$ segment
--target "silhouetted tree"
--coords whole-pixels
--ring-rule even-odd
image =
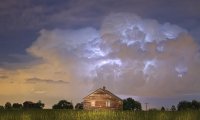
[[[25,101],[23,104],[23,108],[28,109],[44,109],[42,108],[46,105],[40,101],[39,101],[36,103],[29,101]]]
[[[11,109],[12,107],[11,103],[10,102],[6,102],[5,107],[5,109]]]
[[[41,100],[39,100],[36,104],[35,102],[34,108],[41,109],[43,109],[45,105],[44,102],[43,104]]]
[[[162,105],[161,110],[161,111],[165,111],[165,109]]]
[[[73,104],[72,103],[65,100],[60,100],[58,103],[52,106],[53,109],[73,109]]]
[[[23,104],[23,108],[28,109],[33,108],[34,104],[33,102],[29,101],[25,101]]]
[[[200,110],[200,102],[196,101],[197,100],[192,100],[192,109],[196,110]]]
[[[123,101],[123,110],[141,110],[142,109],[141,104],[142,103],[138,103],[140,102],[133,100],[135,99],[129,98],[125,99]]]
[[[21,109],[22,108],[22,104],[17,103],[13,103],[12,108],[17,109]]]
[[[4,108],[5,107],[0,105],[0,110],[3,110]]]
[[[176,107],[173,105],[172,104],[171,111],[176,111]]]
[[[76,111],[77,110],[79,110],[83,109],[83,103],[77,103],[75,106]]]
[[[142,107],[140,102],[136,101],[135,102],[135,110],[142,110]]]
[[[185,110],[191,110],[192,108],[192,103],[187,101],[180,101],[177,106],[178,111]]]

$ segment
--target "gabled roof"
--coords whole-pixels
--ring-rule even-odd
[[[86,99],[88,97],[92,94],[98,91],[103,91],[105,93],[109,94],[109,95],[114,97],[122,101],[123,100],[109,91],[105,89],[100,88],[96,90],[85,97],[82,99]]]

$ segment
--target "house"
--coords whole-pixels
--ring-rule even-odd
[[[109,91],[104,87],[102,88],[100,88],[93,92],[87,96],[83,98],[84,102],[83,100],[83,107],[85,110],[102,109],[111,109],[115,110],[122,109],[123,107],[123,103],[122,99],[121,99]]]

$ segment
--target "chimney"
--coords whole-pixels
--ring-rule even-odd
[[[107,87],[103,86],[103,90],[107,89],[105,88]]]

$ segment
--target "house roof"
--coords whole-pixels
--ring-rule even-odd
[[[96,90],[85,97],[82,99],[85,99],[91,95],[92,94],[98,91],[103,91],[103,92],[108,94],[122,101],[122,99],[112,93],[104,88],[100,88]]]

